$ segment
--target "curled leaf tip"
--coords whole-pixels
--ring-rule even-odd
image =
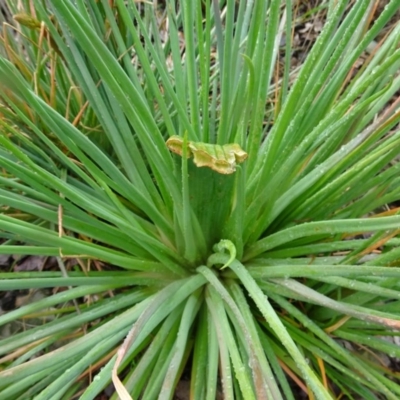
[[[237,253],[236,248],[232,241],[224,239],[217,243],[214,247],[214,251],[221,253],[222,253],[226,250],[229,252],[230,256],[229,260],[220,268],[221,270],[226,268],[227,267],[235,260],[236,256]]]
[[[181,137],[177,136],[171,136],[166,142],[166,144],[168,148],[171,152],[175,153],[181,156],[183,155],[183,140]],[[190,149],[188,147],[187,149],[187,157],[189,158],[191,155]]]

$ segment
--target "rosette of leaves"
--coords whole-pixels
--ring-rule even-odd
[[[399,399],[398,375],[384,358],[400,356],[399,348],[382,337],[396,336],[399,328],[400,222],[396,201],[400,200],[398,155],[400,146],[398,99],[400,54],[400,26],[389,22],[399,8],[397,0],[390,1],[380,14],[370,0],[321,2],[318,11],[327,21],[300,67],[291,66],[297,3],[288,0],[157,2],[111,1],[29,0],[9,3],[18,25],[5,24],[1,38],[0,234],[3,239],[0,253],[56,257],[58,267],[29,272],[1,272],[0,290],[53,288],[49,296],[0,316],[0,325],[18,327],[17,332],[1,339],[0,397],[6,399],[93,399],[111,384],[115,391],[113,398],[172,399],[180,379],[190,380],[190,399],[214,399],[221,394],[227,399],[295,399],[300,389],[317,399],[345,398]]]

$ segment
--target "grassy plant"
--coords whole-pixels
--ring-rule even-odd
[[[107,1],[27,0],[9,3],[18,28],[5,24],[1,38],[0,79],[1,90],[0,187],[2,254],[38,254],[57,258],[59,270],[1,273],[0,290],[58,288],[63,290],[0,316],[0,325],[20,322],[20,332],[1,340],[0,397],[6,399],[94,399],[112,380],[117,392],[112,398],[170,399],[182,374],[190,377],[190,397],[214,400],[221,390],[225,399],[294,399],[299,387],[313,398],[399,399],[399,376],[383,362],[384,354],[400,357],[400,349],[381,337],[395,335],[400,326],[400,249],[398,208],[386,206],[400,199],[398,164],[393,161],[400,150],[398,101],[391,101],[400,87],[400,25],[394,26],[382,37],[381,32],[399,7],[397,0],[392,0],[378,17],[370,0],[320,2],[327,22],[300,68],[290,68],[296,3],[288,0],[166,2],[164,6],[120,0]],[[40,317],[42,322],[27,328],[23,322]]]

